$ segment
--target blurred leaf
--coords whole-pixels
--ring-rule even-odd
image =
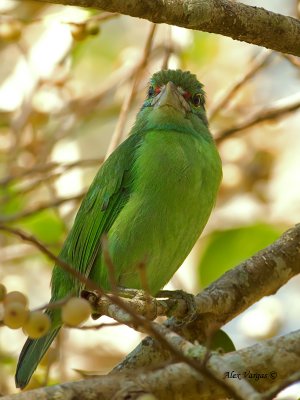
[[[225,353],[235,351],[236,349],[231,339],[226,332],[221,329],[214,333],[214,334],[212,338],[211,345],[211,349],[214,350],[222,349]]]
[[[0,354],[1,364],[12,365],[15,367],[16,360],[15,359],[12,355],[0,350]]]
[[[280,235],[279,229],[273,226],[265,224],[257,224],[255,225],[215,232],[208,238],[207,246],[201,258],[199,266],[199,271],[200,283],[202,287],[205,287],[218,278],[225,272],[251,256],[258,251],[275,241]]]
[[[55,243],[59,242],[62,238],[64,233],[64,226],[61,220],[55,213],[53,210],[46,210],[42,212],[34,215],[33,215],[20,223],[20,226],[30,232],[36,237],[43,242],[48,243]]]
[[[21,211],[24,205],[24,203],[22,195],[18,195],[15,188],[13,186],[7,185],[1,185],[0,190],[0,215],[5,215],[14,214]]]
[[[182,60],[186,63],[190,64],[194,64],[197,66],[201,66],[206,64],[212,61],[216,56],[219,50],[219,43],[218,38],[214,37],[210,34],[205,32],[193,32],[193,41],[191,46],[183,50],[182,55]]]
[[[40,377],[38,373],[35,373],[32,377],[27,385],[23,390],[24,392],[40,388],[41,387],[45,386],[44,383],[44,376]]]
[[[103,76],[109,73],[121,53],[124,49],[125,44],[124,37],[117,35],[123,27],[121,17],[115,20],[108,21],[100,25],[102,29],[100,35],[94,36],[88,36],[85,40],[75,42],[72,48],[72,72],[73,76],[86,83],[95,86],[95,77],[100,84],[103,77]]]

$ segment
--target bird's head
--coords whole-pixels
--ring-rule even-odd
[[[196,76],[187,71],[175,70],[163,70],[154,74],[150,81],[147,97],[144,102],[141,110],[147,110],[147,113],[162,115],[163,113],[176,118],[194,119],[196,117],[200,119],[203,124],[207,125],[207,120],[205,110],[205,95],[202,84],[198,82]]]

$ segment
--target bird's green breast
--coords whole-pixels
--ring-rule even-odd
[[[110,253],[117,272],[118,283],[122,286],[137,288],[141,287],[137,266],[141,262],[145,263],[147,274],[147,281],[151,293],[155,293],[166,284],[185,259],[205,226],[215,201],[221,175],[221,170],[219,157],[212,141],[208,141],[199,135],[194,135],[171,130],[154,130],[146,133],[142,144],[137,150],[134,164],[131,172],[133,181],[131,193],[128,201],[118,216],[108,233]],[[108,284],[106,268],[101,266],[101,285],[108,288]]]
[[[141,261],[145,265],[149,290],[153,295],[165,285],[187,256],[204,227],[215,201],[221,177],[221,162],[207,126],[204,92],[195,75],[187,71],[164,70],[154,74],[150,82],[148,93],[129,136],[111,155],[101,167],[94,179],[81,205],[71,230],[58,257],[65,261],[81,274],[91,279],[103,289],[109,290],[108,269],[105,264],[101,243],[102,236],[107,234],[109,251],[113,264],[116,280],[119,285],[134,288],[143,288],[137,268]],[[28,339],[20,355],[16,375],[16,386],[22,388],[28,383],[31,376],[59,330],[61,325],[60,310],[52,307],[46,310],[52,321],[52,330],[40,340]],[[57,264],[54,268],[51,282],[52,292],[50,304],[71,294],[79,295],[84,285],[82,281],[75,279]]]

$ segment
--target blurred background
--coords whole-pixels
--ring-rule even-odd
[[[216,139],[223,163],[224,177],[217,204],[205,231],[189,257],[167,287],[197,293],[227,270],[274,241],[287,229],[300,221],[300,137],[299,133],[300,83],[300,60],[228,38],[166,25],[155,26],[147,21],[109,13],[56,5],[48,5],[32,1],[0,0],[0,222],[26,231],[47,245],[55,254],[59,252],[83,195],[107,153],[126,138],[145,96],[150,75],[162,68],[179,68],[193,72],[205,86],[211,130]],[[64,329],[52,352],[36,373],[29,387],[78,379],[85,375],[106,373],[138,344],[142,336],[127,327],[120,326],[87,331]],[[300,301],[299,278],[295,277],[273,296],[263,299],[224,327],[238,349],[267,338],[299,328]],[[29,297],[31,309],[49,301],[52,264],[37,249],[15,237],[0,233],[0,281],[10,290],[20,290]],[[0,327],[0,394],[15,393],[13,377],[17,359],[25,339],[23,332]],[[243,1],[298,18],[300,11],[297,0]],[[299,386],[294,385],[277,398],[294,400],[300,396]],[[59,352],[61,361],[56,361]]]

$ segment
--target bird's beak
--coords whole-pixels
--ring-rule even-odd
[[[176,110],[185,114],[186,112],[190,110],[190,106],[178,89],[174,83],[170,81],[166,85],[162,87],[161,91],[153,100],[152,105],[156,108],[167,106],[175,108]]]

